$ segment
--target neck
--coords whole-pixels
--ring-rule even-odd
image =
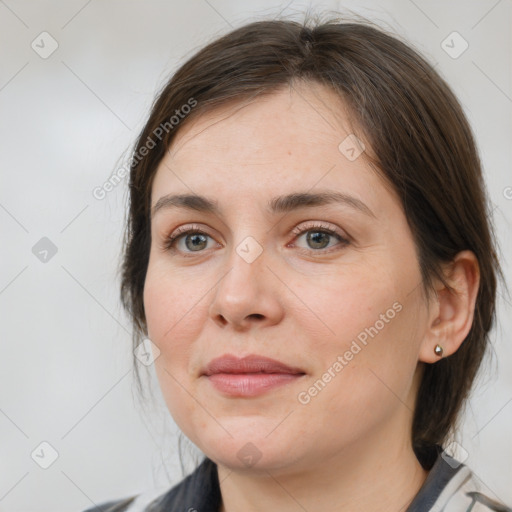
[[[376,512],[384,510],[405,510],[424,483],[428,472],[423,469],[416,457],[410,444],[403,441],[409,436],[392,435],[385,429],[372,440],[362,439],[349,447],[303,469],[291,468],[270,469],[253,474],[233,470],[218,464],[219,479],[222,497],[220,512],[275,510],[282,512],[295,512],[299,510],[335,510],[342,512],[361,510],[368,512]]]

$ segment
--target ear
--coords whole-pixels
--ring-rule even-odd
[[[466,250],[457,254],[453,261],[444,267],[444,273],[447,283],[454,290],[451,291],[441,283],[437,285],[435,298],[431,299],[429,307],[427,331],[421,344],[419,355],[419,360],[428,363],[433,363],[456,352],[470,331],[473,322],[475,305],[480,279],[480,275],[478,262],[473,252]],[[439,344],[443,350],[442,356],[436,355],[434,348]]]

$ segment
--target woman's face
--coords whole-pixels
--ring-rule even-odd
[[[149,337],[161,352],[154,363],[163,395],[176,424],[209,458],[228,467],[282,470],[326,462],[343,451],[344,456],[392,443],[391,437],[407,443],[418,377],[417,366],[420,346],[428,324],[427,311],[421,289],[421,278],[413,239],[398,198],[374,172],[350,137],[348,117],[341,112],[336,94],[319,86],[310,85],[286,89],[248,104],[220,108],[182,127],[157,171],[152,188],[152,206],[163,205],[152,215],[150,260],[145,283],[144,301]],[[255,355],[255,366],[231,361],[209,367],[212,360],[228,355],[238,358]],[[199,196],[215,206],[214,211],[201,199],[160,201],[167,195]],[[282,362],[283,368],[257,362],[260,356]],[[179,234],[170,248],[164,249],[167,236]]]

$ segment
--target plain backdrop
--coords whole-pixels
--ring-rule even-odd
[[[178,66],[209,40],[249,21],[282,15],[301,20],[308,6],[317,13],[354,10],[407,39],[432,62],[451,85],[465,108],[479,145],[507,278],[510,283],[512,196],[511,149],[512,134],[511,49],[512,1],[506,0],[312,2],[209,0],[165,1],[101,0],[45,1],[0,0],[0,224],[1,228],[0,313],[0,511],[80,511],[102,501],[167,487],[181,479],[176,428],[163,403],[150,366],[148,386],[153,386],[155,401],[136,398],[132,367],[130,325],[120,306],[117,272],[127,197],[126,179],[100,200],[92,194],[117,168],[143,125],[155,93]],[[500,289],[499,323],[492,336],[495,357],[487,361],[466,413],[459,443],[468,454],[465,461],[500,500],[512,503],[512,330],[510,301]],[[454,59],[442,45],[449,35],[456,49],[468,48]]]

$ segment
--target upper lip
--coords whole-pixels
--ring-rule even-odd
[[[287,365],[285,363],[259,355],[249,355],[241,358],[230,354],[226,354],[210,361],[204,370],[202,374],[208,376],[221,373],[239,374],[252,373],[275,373],[298,374],[304,374],[305,372],[299,368]]]

